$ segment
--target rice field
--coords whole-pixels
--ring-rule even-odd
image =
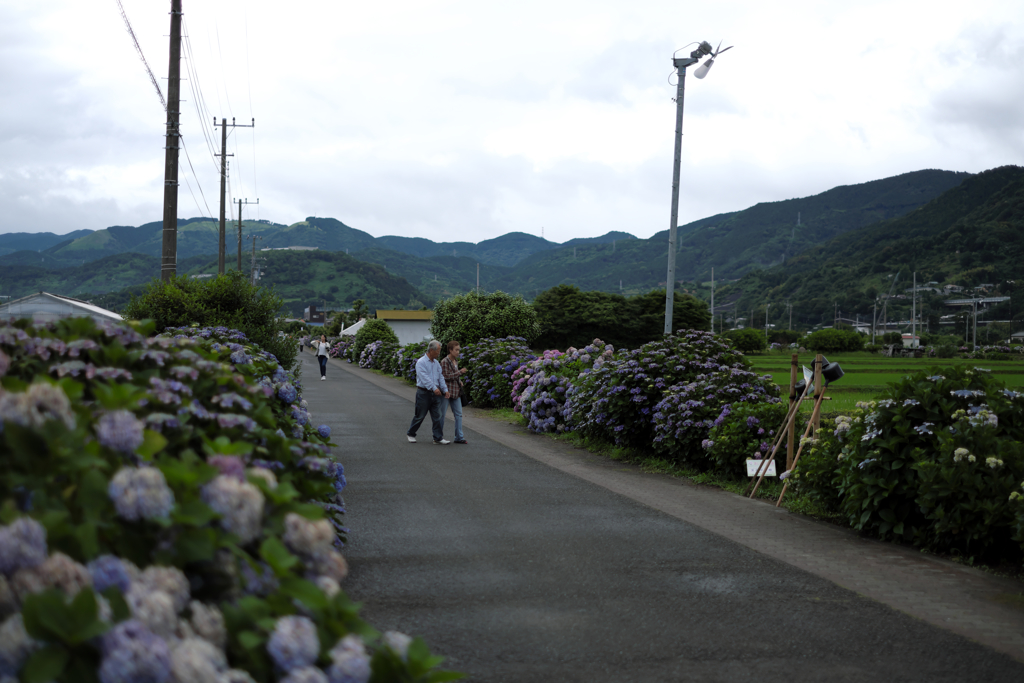
[[[1004,361],[924,358],[920,359],[902,358],[887,358],[874,354],[861,352],[828,355],[828,360],[838,362],[844,370],[845,376],[828,388],[827,396],[832,398],[823,405],[823,413],[844,412],[853,408],[858,401],[872,400],[890,383],[921,370],[966,365],[987,369],[1008,387],[1016,388],[1024,386],[1024,356],[1020,360]],[[787,351],[748,356],[754,370],[760,373],[770,374],[782,389],[784,394],[788,394],[791,352]],[[798,362],[810,369],[815,354],[808,352],[799,355]],[[811,411],[811,402],[806,400],[802,410]],[[800,370],[798,378],[803,377]]]

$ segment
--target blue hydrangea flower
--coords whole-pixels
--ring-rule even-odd
[[[279,387],[277,393],[278,397],[286,403],[289,404],[293,403],[297,397],[297,390],[290,384],[286,383]]]
[[[171,679],[171,657],[167,642],[154,634],[139,621],[134,619],[119,623],[101,638],[103,657],[99,672],[101,683],[165,683]]]
[[[370,676],[370,661],[362,640],[357,635],[349,635],[341,639],[330,652],[332,664],[327,671],[329,683],[368,683]]]
[[[48,555],[45,529],[40,523],[30,518],[23,517],[16,520],[9,525],[0,528],[0,573],[10,575],[19,569],[36,567],[47,559]]]
[[[327,424],[322,424],[317,427],[318,434],[322,437],[326,439],[330,437],[331,433],[331,429]]]
[[[314,664],[319,653],[320,646],[316,626],[309,618],[300,616],[287,616],[279,619],[267,644],[267,650],[274,662],[281,670],[288,672]]]
[[[168,486],[162,472],[156,468],[149,467],[145,468],[123,468],[114,477],[108,485],[108,493],[119,515],[130,521],[164,518],[169,514],[174,502],[173,493]]]
[[[132,581],[132,574],[128,567],[122,559],[112,555],[103,555],[88,563],[87,567],[92,579],[93,588],[98,592],[102,592],[112,586],[118,588],[122,593],[126,593]]]
[[[126,410],[116,410],[104,414],[100,417],[95,426],[96,436],[101,445],[124,454],[130,454],[144,442],[144,424],[130,412]]]

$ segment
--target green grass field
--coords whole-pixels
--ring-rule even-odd
[[[1000,361],[926,358],[920,359],[898,358],[887,358],[865,352],[827,355],[828,360],[838,362],[846,375],[829,388],[827,395],[832,399],[823,405],[823,413],[845,412],[854,408],[856,402],[872,400],[890,383],[921,370],[966,365],[989,369],[999,380],[1009,387],[1024,387],[1024,356],[1020,360]],[[760,373],[770,374],[786,394],[789,384],[791,351],[747,356],[755,370]],[[799,365],[810,368],[815,355],[809,352],[800,354]],[[806,400],[802,410],[811,410],[811,402]],[[798,371],[798,378],[802,376],[802,371]]]

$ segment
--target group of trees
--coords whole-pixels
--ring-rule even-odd
[[[532,304],[540,330],[535,342],[538,347],[563,349],[572,346],[584,346],[597,337],[617,347],[636,348],[663,335],[665,316],[665,290],[657,290],[631,297],[597,291],[583,291],[573,285],[558,285],[539,294]],[[674,298],[672,331],[683,329],[710,330],[710,314],[706,304],[690,295],[677,293]]]

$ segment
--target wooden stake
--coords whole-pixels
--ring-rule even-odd
[[[792,354],[791,363],[790,391],[789,393],[791,404],[796,403],[800,403],[795,394],[795,386],[797,381],[798,371],[798,354]],[[787,432],[787,470],[792,468],[794,452],[795,428],[791,427]]]
[[[753,498],[767,473],[769,467],[771,463],[775,458],[782,439],[782,435],[792,428],[795,419],[798,412],[798,408],[811,385],[807,385],[799,400],[794,403],[788,415],[782,431],[777,438],[774,448],[772,450],[770,458],[761,465],[758,470],[760,476],[748,498]]]
[[[800,444],[794,463],[794,467],[799,460],[805,444],[805,441],[815,423],[815,418],[819,417],[820,408],[824,394],[823,392],[816,401],[812,415]],[[775,506],[779,507],[788,487],[788,479],[784,485],[783,489]]]

